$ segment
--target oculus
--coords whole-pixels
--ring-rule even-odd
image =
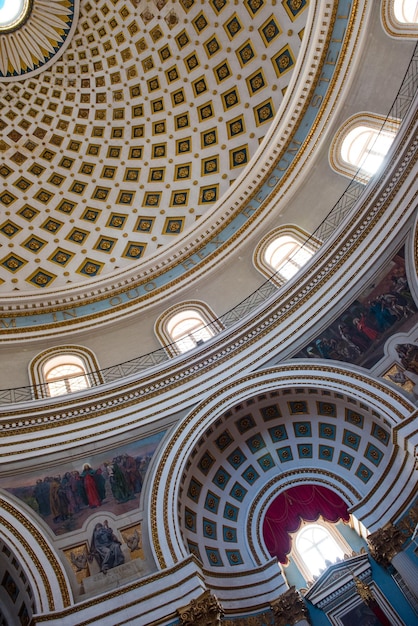
[[[13,30],[19,27],[21,23],[25,20],[31,8],[32,0],[0,0],[0,32]]]

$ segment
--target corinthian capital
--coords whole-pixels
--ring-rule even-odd
[[[295,587],[292,587],[271,604],[271,608],[274,614],[274,622],[275,626],[293,626],[299,622],[304,620],[309,622],[309,618],[307,608],[303,599],[299,592],[295,590]]]
[[[210,593],[210,591],[206,591],[196,599],[192,599],[190,603],[177,611],[179,615],[181,626],[219,626],[223,612],[222,607],[215,596]]]
[[[388,567],[393,557],[401,551],[405,538],[397,527],[392,524],[389,524],[368,536],[367,541],[369,545],[371,555],[378,563],[384,567]]]

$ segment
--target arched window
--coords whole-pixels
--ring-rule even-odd
[[[305,524],[297,533],[295,540],[295,549],[312,576],[316,576],[330,564],[335,562],[344,558],[344,552],[342,548],[326,526],[318,523]]]
[[[382,5],[382,12],[381,14],[383,26],[389,35],[395,37],[411,38],[415,39],[418,33],[418,4],[416,0],[383,0]]]
[[[188,351],[203,343],[218,333],[223,327],[210,309],[205,303],[197,301],[180,303],[172,307],[161,316],[156,323],[156,333],[159,339],[170,355],[174,356]]]
[[[279,285],[283,284],[298,272],[301,267],[312,257],[314,253],[319,247],[319,242],[313,237],[309,238],[308,233],[295,226],[282,226],[269,233],[261,240],[256,249],[254,255],[254,263],[257,269],[267,277],[270,278]]]
[[[75,356],[65,354],[48,360],[44,367],[44,374],[50,396],[56,396],[84,389],[90,386],[82,360]]]
[[[103,382],[102,378],[98,370],[96,359],[92,352],[84,347],[74,346],[65,346],[48,350],[35,357],[30,364],[29,370],[31,379],[34,385],[34,394],[35,398],[57,396],[85,389]]]
[[[339,173],[351,178],[355,177],[359,182],[367,183],[370,178],[380,167],[396,136],[399,126],[399,121],[393,119],[389,120],[377,115],[363,113],[349,118],[336,134],[330,150],[330,163],[332,168]]]
[[[418,23],[418,4],[416,0],[394,0],[394,13],[397,20],[402,23],[408,24]]]

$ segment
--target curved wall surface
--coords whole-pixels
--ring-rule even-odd
[[[347,117],[364,109],[387,115],[401,83],[393,68],[407,68],[414,42],[387,37],[375,2],[301,2],[263,3],[262,17],[256,18],[259,3],[247,0],[242,8],[227,2],[100,2],[97,7],[81,0],[78,26],[62,66],[69,66],[81,40],[114,24],[115,38],[132,24],[125,50],[136,45],[145,81],[149,80],[145,60],[165,67],[157,32],[160,22],[167,46],[193,26],[198,63],[216,30],[205,31],[204,20],[225,10],[220,40],[228,39],[229,66],[234,55],[241,59],[241,88],[246,84],[245,59],[256,31],[264,34],[264,64],[271,63],[275,25],[294,19],[305,6],[299,55],[274,119],[263,134],[257,125],[249,167],[225,188],[225,193],[179,241],[137,264],[124,257],[122,270],[109,263],[95,287],[81,274],[72,285],[33,290],[17,280],[4,289],[0,336],[0,431],[2,454],[0,461],[0,615],[5,623],[135,625],[201,623],[193,612],[201,601],[209,624],[274,624],[274,604],[293,586],[291,570],[279,565],[267,549],[262,531],[266,511],[280,493],[300,484],[327,487],[345,502],[351,517],[345,532],[354,550],[369,535],[389,526],[401,529],[408,546],[416,513],[416,484],[418,365],[417,192],[416,143],[418,125],[415,88],[402,110],[400,130],[380,170],[360,192],[350,188],[340,209],[323,221],[348,183],[330,169],[327,156],[332,137]],[[253,253],[262,236],[282,224],[294,224],[312,233],[323,220],[319,250],[300,272],[279,288],[265,281],[253,265]],[[161,313],[186,299],[206,302],[224,322],[224,329],[197,348],[172,358],[159,345],[153,326]],[[44,397],[33,386],[32,359],[58,346],[81,355],[83,346],[99,369],[90,388],[56,397]],[[378,595],[386,587],[394,623],[406,623],[413,612],[411,598],[395,603],[389,574],[375,573],[366,579]],[[170,266],[170,285],[138,296],[138,276],[157,281]],[[243,27],[251,15],[251,36],[236,49],[231,29]],[[11,84],[2,87],[1,97],[18,93]],[[229,228],[227,240],[204,253]],[[195,77],[187,66],[181,84]],[[377,58],[389,46],[394,58]],[[234,150],[235,137],[222,138]],[[311,607],[313,624],[322,621]],[[148,93],[146,107],[157,98]],[[60,96],[73,92],[69,83]],[[206,129],[202,111],[199,129]],[[57,216],[46,208],[43,217]],[[27,236],[41,236],[35,228]],[[176,65],[185,62],[179,52]],[[75,93],[87,94],[87,85]],[[123,62],[132,64],[127,51]]]

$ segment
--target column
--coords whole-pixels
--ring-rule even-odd
[[[274,614],[274,622],[275,626],[309,626],[310,624],[308,610],[301,594],[295,590],[295,587],[292,587],[271,604],[271,608]]]
[[[418,567],[405,552],[402,551],[402,547],[407,538],[392,523],[369,535],[367,539],[369,546],[371,555],[381,566],[387,568],[391,563],[401,576],[409,590],[418,598]]]

